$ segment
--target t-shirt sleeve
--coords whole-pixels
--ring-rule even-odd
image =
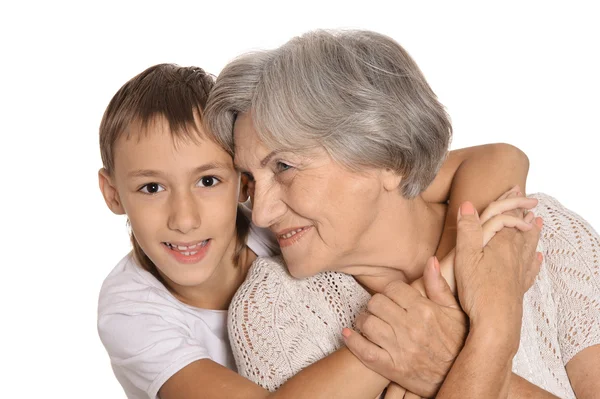
[[[539,209],[544,218],[544,228],[542,232],[545,239],[545,264],[553,280],[553,296],[557,306],[557,316],[558,336],[564,366],[579,352],[591,346],[600,344],[600,237],[591,225],[579,215],[566,208],[552,197],[544,195],[541,199]]]
[[[109,355],[113,369],[119,381],[129,393],[133,391],[146,394],[148,398],[155,399],[160,388],[172,375],[192,362],[201,359],[210,357],[204,343],[193,338],[188,328],[182,323],[177,320],[170,320],[152,312],[144,312],[132,307],[128,309],[122,309],[99,316],[98,329],[100,337]]]

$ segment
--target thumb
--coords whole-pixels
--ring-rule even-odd
[[[460,205],[457,217],[457,239],[456,252],[457,264],[461,263],[458,260],[465,257],[471,257],[477,253],[481,252],[483,240],[483,232],[479,217],[475,209],[471,203],[467,201]]]
[[[460,308],[459,304],[452,292],[448,284],[440,272],[440,265],[437,257],[433,256],[428,259],[425,269],[423,278],[424,280],[425,290],[428,298],[438,305],[445,307]]]

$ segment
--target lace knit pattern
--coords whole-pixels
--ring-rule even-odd
[[[239,373],[272,392],[299,371],[336,350],[343,344],[341,328],[353,325],[354,318],[366,307],[369,295],[351,276],[338,273],[322,273],[309,279],[297,280],[288,275],[281,258],[260,258],[253,265],[245,282],[233,298],[229,312],[229,336]],[[552,197],[536,193],[539,203],[535,212],[545,220],[539,249],[544,255],[544,263],[535,283],[525,296],[520,348],[513,362],[513,371],[535,384],[562,398],[575,398],[564,367],[575,354],[590,346],[600,344],[600,238],[586,221],[564,207]]]

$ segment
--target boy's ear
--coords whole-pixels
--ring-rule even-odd
[[[114,213],[118,215],[122,215],[126,213],[123,207],[117,190],[111,178],[105,169],[101,168],[98,173],[99,182],[99,186],[105,201],[109,209]]]
[[[382,171],[382,180],[383,186],[386,191],[392,191],[399,192],[399,188],[402,181],[402,176],[392,169],[387,168]]]
[[[241,182],[238,201],[242,203],[247,201],[249,198],[249,193],[250,195],[249,188],[250,180],[247,174],[242,173],[241,176]]]

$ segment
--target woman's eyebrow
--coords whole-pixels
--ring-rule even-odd
[[[260,165],[263,169],[273,157],[279,153],[283,151],[280,150],[275,150],[271,152],[260,162]]]

